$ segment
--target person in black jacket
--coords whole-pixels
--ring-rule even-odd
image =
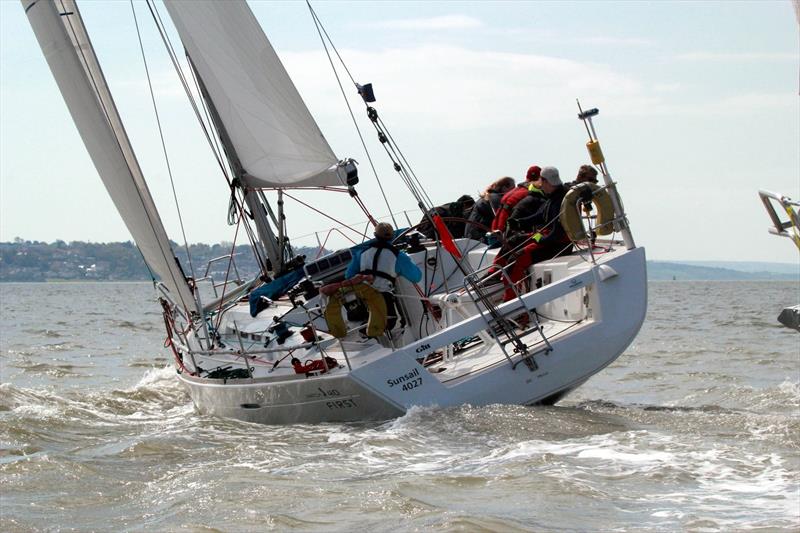
[[[530,237],[530,242],[523,247],[516,258],[509,275],[514,284],[521,282],[525,277],[527,270],[531,265],[554,257],[563,253],[571,253],[571,242],[559,220],[561,204],[567,191],[560,179],[558,171],[555,167],[544,167],[541,172],[542,182],[542,190],[547,194],[547,199],[537,212],[527,217],[516,219],[510,224],[519,228],[524,227],[534,227],[540,229]],[[508,301],[516,296],[513,288],[508,286],[505,293],[504,301]]]
[[[527,196],[521,200],[513,207],[506,226],[517,231],[531,232],[533,228],[527,224],[519,222],[522,220],[527,220],[539,210],[548,198],[542,188],[542,178],[540,177],[529,184]]]
[[[417,230],[428,238],[433,240],[436,236],[436,231],[431,222],[434,215],[438,215],[443,218],[452,218],[467,219],[475,203],[474,199],[468,195],[463,195],[454,202],[435,207],[429,211],[430,219],[427,215],[418,223]],[[464,235],[466,222],[450,220],[445,222],[445,225],[455,239]]]
[[[469,238],[476,240],[482,240],[490,227],[495,216],[496,212],[500,207],[500,203],[504,194],[514,188],[516,184],[513,178],[509,177],[503,177],[489,185],[476,202],[470,213],[469,220],[471,223],[466,225],[463,236]],[[486,227],[484,229],[476,224],[478,224]]]

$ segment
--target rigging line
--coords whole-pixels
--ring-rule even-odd
[[[318,21],[319,25],[330,43],[332,48],[336,54],[340,62],[347,73],[351,81],[354,85],[358,85],[357,84],[338,51],[332,40],[328,34],[324,26],[321,22],[315,11],[310,4],[310,0],[305,0],[308,6],[312,15],[316,21]]]
[[[197,119],[228,186],[232,188],[232,182],[225,165],[215,136],[209,131],[209,127],[204,120],[198,109],[196,100],[192,94],[182,70],[177,55],[166,31],[163,21],[157,8],[151,0],[147,0],[147,4],[155,24],[158,29],[165,47]],[[266,265],[259,251],[249,222],[245,220],[246,232],[255,256],[261,267],[262,273],[266,273]],[[193,68],[190,65],[189,69],[198,94],[200,93]],[[208,117],[208,110],[204,99],[200,98],[207,119],[210,125],[211,121]],[[237,200],[235,204],[240,213],[244,215],[244,208],[242,202]]]
[[[397,161],[395,153],[391,146],[386,146],[390,143],[381,143],[387,155],[393,164],[401,179],[417,201],[417,206],[422,210],[423,214],[427,213],[432,207],[425,205],[426,200],[415,185],[411,180],[404,167]],[[375,124],[376,131],[382,133],[379,127]]]
[[[408,170],[413,177],[422,193],[423,193],[430,204],[433,205],[433,203],[427,194],[419,179],[417,177],[411,166],[406,159],[405,156],[390,133],[388,128],[382,119],[382,116],[378,115],[378,119],[383,130],[399,154],[400,157]]]
[[[66,20],[65,31],[69,29],[74,47],[78,49],[84,70],[84,74],[91,84],[95,92],[95,96],[105,116],[113,138],[118,148],[123,159],[128,166],[128,170],[134,183],[134,187],[146,217],[146,219],[155,239],[158,244],[158,248],[166,265],[170,265],[170,261],[176,261],[175,257],[170,258],[166,255],[159,238],[152,216],[146,208],[146,204],[138,183],[131,170],[130,165],[121,141],[118,134],[113,127],[114,123],[111,119],[111,115],[108,109],[100,91],[98,83],[93,74],[83,46],[80,46],[80,41],[76,30],[70,16],[62,17]],[[78,17],[84,30],[82,33],[85,35],[89,46],[87,47],[94,57],[93,66],[94,64],[102,77],[102,70],[97,59],[85,28],[82,23],[82,19],[79,14]],[[173,269],[168,267],[167,271],[177,289],[180,285],[174,275]],[[60,0],[61,12],[68,13],[63,0]],[[178,296],[186,308],[187,317],[189,316],[188,307],[178,293]],[[112,96],[109,89],[108,93],[110,100],[109,104],[114,105]],[[128,138],[124,130],[124,126],[120,123],[123,134]],[[171,246],[167,245],[172,256],[172,251]],[[146,183],[144,182],[145,191],[147,190]],[[77,5],[75,5],[75,11],[77,11]],[[134,156],[134,162],[138,165]],[[144,256],[140,248],[140,253]],[[185,278],[182,282],[186,283]]]
[[[240,214],[237,224],[232,245],[225,277],[223,284],[222,294],[220,298],[219,306],[217,312],[217,322],[213,329],[218,332],[222,319],[222,310],[232,265],[236,246],[236,243],[243,216]]]
[[[171,42],[167,34],[157,8],[148,0],[147,3],[149,9],[158,29],[163,42],[192,108],[211,149],[229,186],[233,185],[221,158],[214,150],[214,145],[212,140],[212,136],[203,120],[185,77],[183,73]]]
[[[163,152],[172,190],[180,226],[192,278],[196,277],[194,272],[193,263],[183,221],[175,186],[174,181],[159,114],[155,98],[148,66],[144,49],[139,25],[134,6],[133,0],[130,0],[130,4],[136,29],[149,89]]]
[[[251,249],[258,264],[262,275],[267,273],[266,263],[257,244],[257,238],[249,222],[247,214],[242,203],[244,201],[236,196],[238,190],[238,194],[243,195],[244,193],[240,188],[234,188],[231,195],[231,202],[233,202],[239,214],[244,220],[244,226],[247,234]]]
[[[362,210],[368,218],[368,223],[374,226],[378,225],[377,221],[371,214],[362,200],[359,195],[354,195],[353,199]],[[395,218],[392,217],[393,223]],[[392,216],[391,213],[390,211],[390,216]],[[395,226],[397,225],[395,221]]]
[[[319,34],[321,27],[321,29],[331,46],[333,50],[354,86],[358,87],[358,85],[336,47],[324,26],[315,11],[310,4],[310,0],[306,0],[306,2],[317,26],[317,30]],[[381,125],[387,134],[392,143],[397,149],[403,161],[408,167],[421,189],[422,188],[421,184],[408,163],[394,140],[388,132],[388,130],[381,119]],[[422,191],[430,204],[432,205],[432,203],[423,189]],[[323,39],[323,46],[325,46],[326,52],[327,55],[327,48]],[[369,105],[365,102],[364,102],[368,109]],[[329,62],[330,60],[330,54],[328,54]],[[338,74],[337,77],[337,82],[339,79]],[[382,186],[381,191],[383,192]],[[320,35],[321,39],[322,35]],[[341,89],[341,82],[340,87]]]
[[[244,222],[245,229],[252,252],[259,266],[261,273],[265,274],[267,271],[265,267],[264,261],[256,244],[256,238],[246,216],[246,212],[240,204],[240,200],[236,195],[240,189],[233,187],[229,199],[227,218],[228,225],[237,225],[237,216],[244,217]]]
[[[218,135],[211,135],[214,145],[212,149],[214,151],[216,159],[221,159],[222,150],[219,143]],[[206,101],[202,98],[200,98],[201,107],[202,107],[207,124],[213,124]],[[197,94],[201,94],[198,81],[194,69],[190,68],[189,70],[191,75],[193,84]]]
[[[406,173],[402,166],[399,166],[397,162],[389,156],[392,160],[395,168],[398,172],[408,188],[417,201],[419,207],[425,216],[429,216],[428,211],[433,208],[433,203],[427,194],[414,173],[414,180],[416,180],[418,186],[414,187],[413,183],[409,177],[403,175]],[[327,32],[311,6],[309,0],[306,0],[308,6],[315,19],[315,23],[320,22],[317,28],[318,34],[320,30],[319,27],[321,26],[333,49],[347,73],[353,83],[357,86],[355,81],[346,65]],[[379,134],[379,138],[381,138],[380,134],[382,133],[380,128],[376,121],[371,121]],[[323,40],[323,44],[325,47],[326,54],[328,55],[329,61],[331,61],[330,56]],[[401,151],[400,155],[403,161],[407,164],[404,156]],[[370,107],[365,100],[365,105],[369,113]],[[382,142],[382,144],[389,155],[389,153],[385,145],[386,143]],[[339,81],[338,73],[336,75],[337,81]],[[426,200],[429,206],[424,206]],[[393,138],[390,142],[394,144]],[[385,135],[381,140],[386,139]],[[341,82],[339,82],[340,86],[341,91]],[[336,73],[335,67],[334,72]],[[397,149],[399,152],[399,147]]]
[[[426,209],[432,209],[433,203],[424,190],[418,180],[413,179],[406,165],[401,165],[397,162],[401,161],[405,162],[405,159],[394,144],[393,142],[388,142],[383,145],[387,147],[387,152],[391,152],[392,161],[397,164],[400,168],[399,172],[402,172],[409,187],[413,188],[415,196],[421,201],[427,203]],[[383,133],[385,131],[381,128],[377,128],[379,132]]]
[[[424,214],[431,210],[433,204],[424,192],[424,190],[420,191],[421,185],[419,187],[414,184],[404,166],[399,164],[398,160],[400,159],[396,152],[392,142],[388,140],[386,142],[382,142],[381,145],[394,165],[394,169],[399,173],[401,178],[406,186],[418,202],[418,205]],[[368,111],[370,118],[372,124],[378,134],[379,139],[386,139],[386,135],[377,120],[372,120],[374,115],[377,119],[377,112],[373,107],[372,112]],[[429,205],[425,205],[426,200]]]
[[[302,235],[296,236],[294,238],[295,241],[308,237],[312,236],[326,230],[331,229],[337,229],[335,228],[323,228],[323,229],[313,232]],[[369,223],[369,220],[359,220],[350,224],[353,225],[363,223]],[[380,217],[375,220],[379,220],[387,218],[385,215],[384,217]],[[398,215],[404,211],[398,211],[394,213]]]
[[[322,34],[324,32],[341,63],[354,85],[357,85],[323,26],[320,20],[313,9],[309,0],[306,0],[324,49],[329,61],[352,120],[357,132],[364,151],[379,187],[380,191],[395,227],[397,227],[397,223],[393,216],[391,207],[375,167],[369,151],[345,92],[338,73],[335,67]]]
[[[377,122],[375,126],[378,131],[385,134],[389,141],[388,143],[398,159],[404,163],[404,170],[412,177],[417,189],[424,200],[428,202],[430,208],[433,208],[433,203],[419,180],[407,160],[389,131],[381,116],[377,114]]]
[[[349,229],[360,236],[364,235],[363,233],[346,224],[335,218],[321,211],[291,195],[287,193],[283,193],[288,197],[307,207],[333,221],[340,225],[342,227]]]

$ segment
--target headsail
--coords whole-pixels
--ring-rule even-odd
[[[31,25],[78,130],[98,172],[116,207],[150,268],[171,292],[173,298],[185,309],[194,310],[196,305],[183,273],[175,258],[166,233],[118,113],[74,0],[22,0]]]
[[[242,0],[231,0],[223,2],[206,2],[166,0],[166,6],[189,56],[215,106],[244,171],[243,177],[250,187],[314,186],[341,185],[342,181],[335,171],[337,159],[289,77],[281,62],[246,3]]]

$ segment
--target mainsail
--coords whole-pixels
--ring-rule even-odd
[[[130,143],[74,0],[22,0],[31,25],[78,130],[98,172],[115,205],[151,270],[158,276],[183,309],[195,310],[196,304],[181,268],[174,256],[166,233]]]
[[[167,0],[165,4],[194,67],[211,99],[243,169],[242,177],[249,187],[274,188],[290,186],[316,186],[341,185],[342,181],[335,169],[337,159],[254,16],[244,1],[206,2]]]

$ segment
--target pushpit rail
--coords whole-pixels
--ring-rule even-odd
[[[800,206],[800,202],[794,201],[790,198],[770,191],[763,190],[759,190],[759,195],[773,223],[774,227],[769,228],[769,232],[772,234],[792,239],[800,250],[800,219],[795,208]],[[775,208],[775,202],[781,205],[789,220],[783,220]]]
[[[533,356],[528,350],[528,345],[520,338],[534,331],[539,333],[546,346],[544,353],[547,354],[553,350],[552,346],[544,333],[535,309],[531,309],[523,298],[516,285],[511,279],[505,267],[494,265],[495,272],[488,273],[489,267],[472,273],[464,277],[464,289],[475,304],[477,311],[487,326],[487,330],[511,365],[514,370],[519,362],[514,362],[513,355],[518,354],[532,372],[538,368]],[[509,310],[500,310],[492,300],[490,295],[485,292],[484,287],[487,283],[498,278],[502,278],[503,283],[511,287],[515,295],[514,300],[518,302],[520,306],[514,306]],[[524,315],[532,326],[518,335],[516,325],[510,316],[524,310]],[[509,354],[506,347],[510,343],[513,347],[513,353]]]

